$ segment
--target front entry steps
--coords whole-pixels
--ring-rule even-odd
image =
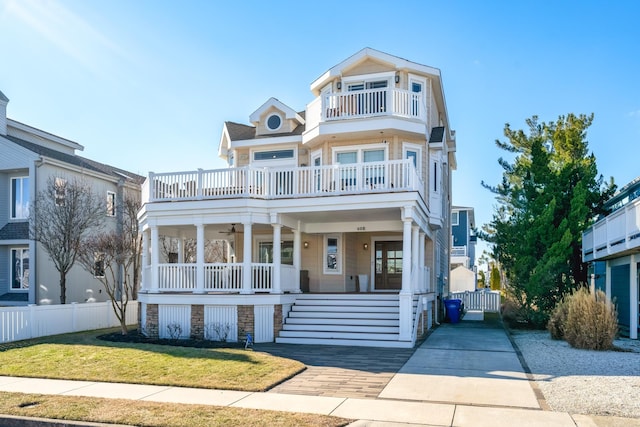
[[[298,296],[283,324],[283,328],[276,339],[276,343],[387,347],[407,348],[412,346],[411,341],[399,341],[399,300],[397,294],[360,294],[303,294]]]

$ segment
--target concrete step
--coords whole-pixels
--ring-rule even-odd
[[[312,338],[335,339],[373,340],[378,341],[391,341],[398,340],[398,333],[375,333],[353,332],[320,331],[298,331],[282,330],[280,333],[280,337],[295,338]]]
[[[340,306],[332,305],[299,305],[296,303],[291,307],[291,311],[298,312],[306,311],[315,312],[335,312],[333,313],[349,312],[390,313],[399,313],[399,306],[368,306],[338,305]]]
[[[397,307],[400,302],[396,299],[363,299],[359,300],[355,299],[302,299],[298,298],[295,302],[296,306],[368,306],[386,306]]]
[[[311,338],[277,337],[275,340],[276,343],[291,344],[325,345],[355,346],[374,347],[408,348],[412,347],[411,341],[397,341],[361,339],[335,339]]]
[[[314,318],[321,319],[325,318],[330,320],[337,319],[388,319],[399,320],[399,311],[391,312],[352,312],[342,311],[338,312],[316,311],[311,311],[305,310],[303,311],[290,311],[288,315],[287,319],[302,318]]]
[[[305,324],[328,325],[360,325],[391,326],[397,326],[399,322],[398,317],[385,319],[375,318],[361,318],[345,317],[343,316],[339,318],[311,317],[290,317],[286,319],[286,324]],[[299,315],[300,313],[295,313]]]
[[[394,334],[399,334],[399,326],[359,325],[322,324],[291,324],[287,323],[283,325],[283,331],[326,332],[351,333],[371,333]]]

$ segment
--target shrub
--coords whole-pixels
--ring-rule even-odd
[[[597,350],[607,350],[613,348],[613,342],[618,332],[617,313],[615,307],[602,291],[598,290],[593,294],[586,288],[581,288],[568,297],[566,319],[564,325],[564,339],[574,348]]]
[[[568,312],[568,298],[564,298],[559,301],[551,314],[550,318],[547,325],[547,328],[550,333],[552,339],[557,340],[564,339],[565,333],[565,326],[567,318]]]

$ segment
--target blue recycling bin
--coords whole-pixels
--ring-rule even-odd
[[[462,301],[459,299],[450,299],[444,300],[447,316],[451,323],[457,323],[460,321],[462,308],[461,307]]]

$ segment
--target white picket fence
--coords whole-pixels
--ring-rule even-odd
[[[99,303],[74,303],[62,305],[32,305],[21,307],[0,307],[0,343],[10,342],[45,336],[99,329],[119,326],[120,324],[114,313],[110,302],[103,302]],[[127,324],[136,324],[138,316],[138,301],[130,301],[127,306]]]
[[[484,312],[500,312],[500,292],[496,291],[486,291],[482,290],[473,292],[468,291],[462,292],[456,292],[450,293],[450,299],[461,299],[466,310],[481,310]]]

